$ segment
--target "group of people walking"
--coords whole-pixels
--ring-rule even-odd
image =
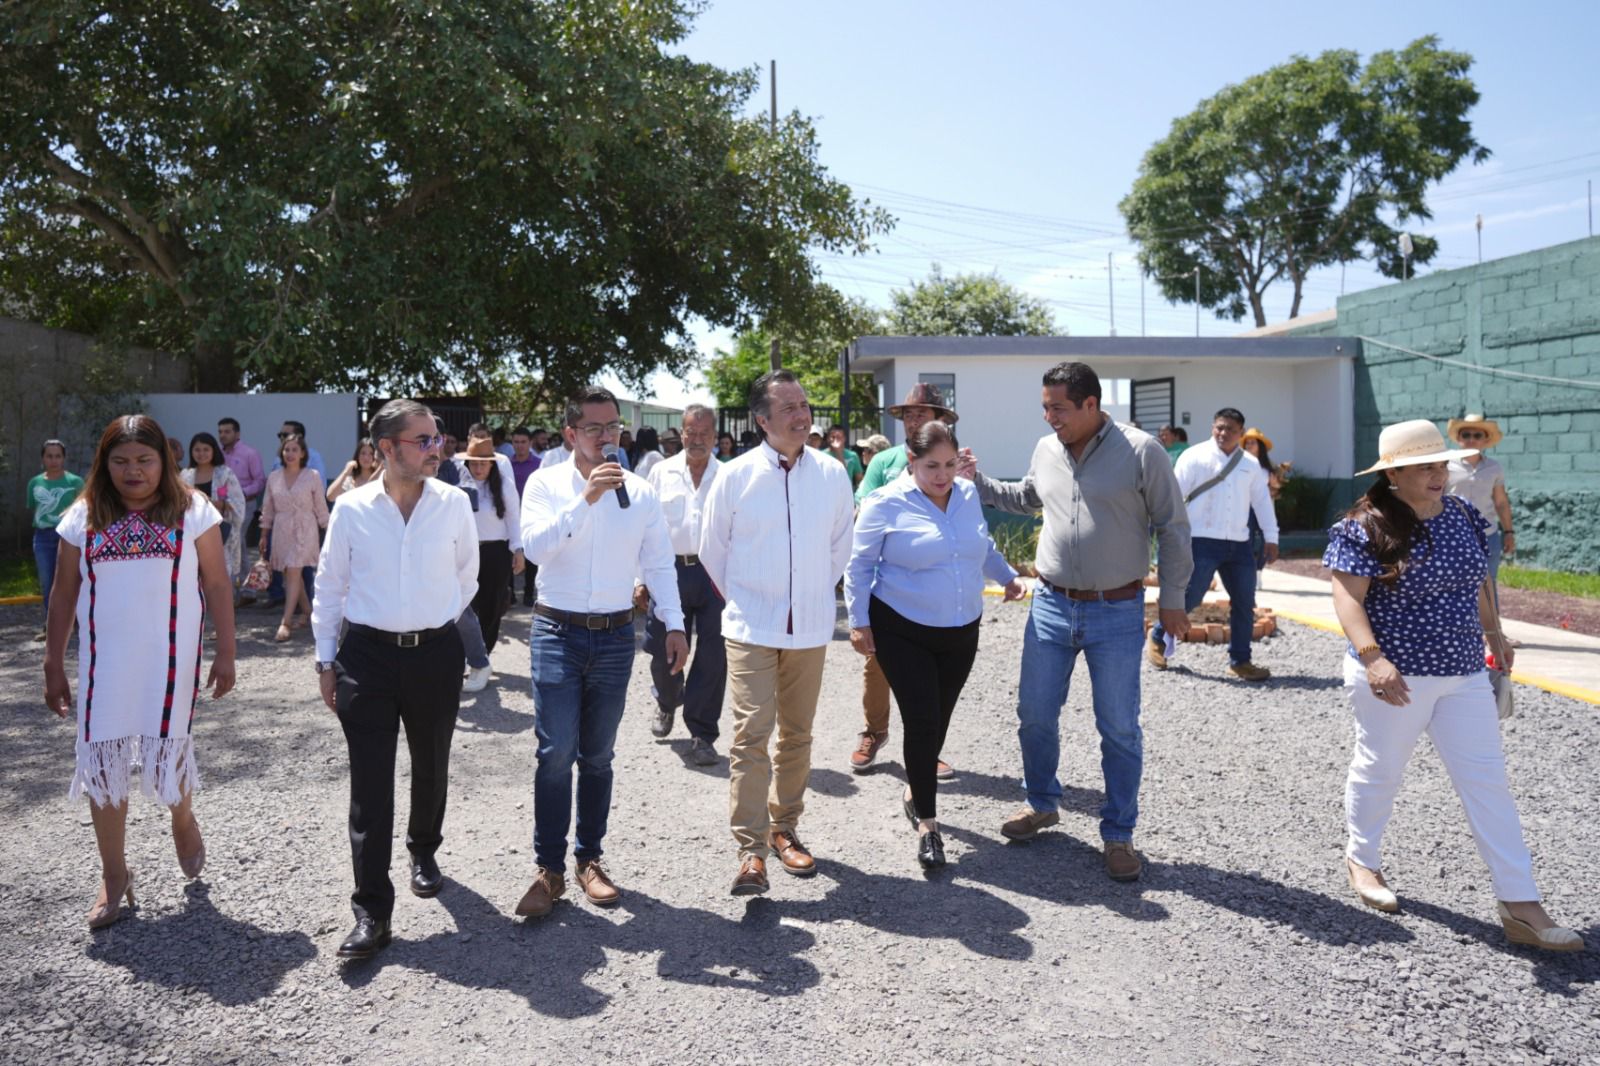
[[[986,580],[1016,601],[1028,591],[991,539],[983,507],[1043,516],[1017,696],[1024,803],[998,827],[1005,838],[1023,841],[1059,822],[1060,717],[1081,652],[1089,671],[1105,786],[1099,826],[1108,877],[1134,881],[1144,866],[1134,844],[1142,772],[1141,663],[1167,634],[1183,637],[1197,584],[1219,571],[1231,592],[1254,580],[1246,524],[1253,513],[1276,544],[1263,467],[1237,459],[1245,418],[1232,408],[1217,412],[1210,450],[1197,444],[1174,464],[1157,439],[1107,416],[1093,368],[1065,362],[1045,373],[1040,401],[1047,426],[1021,481],[997,481],[955,436],[955,413],[925,384],[897,408],[906,438],[868,463],[859,500],[848,463],[806,444],[813,418],[804,388],[790,371],[770,371],[750,386],[749,407],[763,439],[727,462],[716,456],[715,412],[689,407],[674,455],[653,460],[645,478],[619,463],[620,405],[605,388],[588,388],[566,405],[561,443],[521,479],[486,436],[471,438],[456,486],[441,478],[443,434],[430,409],[412,400],[393,400],[375,414],[331,510],[267,497],[262,522],[291,571],[325,524],[309,610],[320,693],[348,742],[354,926],[338,954],[366,958],[389,943],[396,894],[390,877],[396,744],[403,724],[412,768],[408,821],[409,891],[426,899],[446,887],[438,859],[447,804],[450,745],[470,654],[461,622],[469,612],[492,649],[512,573],[537,570],[529,645],[536,739],[532,881],[514,911],[535,919],[566,894],[569,850],[575,886],[596,906],[623,896],[604,858],[616,744],[635,656],[636,609],[642,607],[656,705],[649,727],[667,737],[681,705],[695,765],[714,764],[723,702],[729,703],[729,825],[736,854],[730,891],[738,897],[769,892],[768,862],[799,878],[818,870],[800,831],[812,758],[812,730],[842,581],[852,647],[865,657],[865,731],[850,764],[879,759],[888,729],[867,696],[885,687],[900,709],[907,787],[901,801],[924,869],[946,864],[936,807],[945,740],[978,648]],[[74,705],[63,662],[75,612],[79,633],[77,764],[71,790],[90,799],[104,871],[90,926],[116,922],[134,892],[121,841],[134,765],[146,791],[171,807],[176,854],[186,876],[199,876],[205,851],[191,803],[200,781],[190,731],[201,687],[203,616],[217,631],[206,687],[219,698],[234,684],[231,566],[218,525],[247,520],[203,490],[205,467],[185,483],[154,420],[136,414],[107,426],[85,484],[61,518],[45,658],[46,704],[65,717]],[[1444,497],[1446,450],[1431,422],[1386,429],[1373,488],[1329,534],[1336,603],[1351,645],[1344,675],[1357,729],[1347,791],[1349,882],[1366,904],[1394,910],[1377,851],[1408,756],[1423,729],[1433,736],[1466,808],[1511,940],[1560,951],[1583,946],[1542,911],[1505,775],[1483,645],[1510,666],[1488,585],[1486,525],[1470,501]],[[307,473],[292,434],[281,449],[280,492],[292,495]],[[1158,625],[1147,640],[1143,601],[1155,540]],[[1247,646],[1230,651],[1234,674],[1253,677]]]

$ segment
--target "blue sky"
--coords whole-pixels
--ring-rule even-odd
[[[1116,205],[1129,190],[1144,151],[1180,116],[1222,87],[1299,54],[1349,47],[1365,57],[1434,32],[1445,47],[1470,52],[1482,100],[1471,114],[1477,138],[1495,154],[1487,164],[1462,167],[1430,194],[1435,220],[1417,228],[1442,240],[1433,270],[1467,265],[1476,260],[1475,215],[1484,215],[1483,255],[1487,259],[1583,237],[1588,231],[1585,181],[1600,183],[1600,102],[1592,47],[1600,32],[1600,4],[1571,2],[1537,4],[1348,2],[1338,5],[1145,3],[949,2],[712,0],[681,49],[692,57],[730,68],[778,63],[779,109],[801,111],[816,120],[824,166],[900,220],[870,256],[820,258],[825,279],[882,307],[890,289],[925,275],[935,260],[948,271],[993,271],[1050,303],[1060,325],[1075,335],[1105,335],[1112,327],[1105,255],[1111,252],[1117,333],[1140,332],[1140,281]],[[1385,283],[1374,271],[1357,264],[1312,277],[1302,312],[1331,308],[1338,294]],[[1167,305],[1149,287],[1145,294],[1144,329],[1151,334],[1193,334],[1193,307]],[[681,383],[659,376],[653,384],[659,400],[675,403],[703,392],[697,380]],[[1249,327],[1201,314],[1201,332],[1218,335]],[[1268,292],[1272,319],[1287,314],[1288,288]],[[727,343],[727,336],[708,331],[700,338],[704,350]],[[765,78],[752,110],[766,107]]]

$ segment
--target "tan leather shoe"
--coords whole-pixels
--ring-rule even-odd
[[[1570,929],[1557,926],[1544,929],[1536,929],[1528,923],[1513,916],[1504,902],[1497,901],[1497,908],[1507,939],[1514,943],[1557,952],[1576,952],[1585,950],[1585,944],[1580,934]]]
[[[1229,666],[1229,672],[1241,679],[1254,682],[1264,681],[1271,677],[1270,670],[1250,662],[1244,662]]]
[[[103,881],[99,897],[87,916],[88,927],[92,930],[98,930],[114,924],[124,918],[136,904],[133,885],[135,872],[130,868],[126,868],[126,879],[122,886],[114,890],[110,884]],[[125,898],[128,909],[124,909],[122,905]]]
[[[781,863],[785,871],[796,876],[806,877],[816,873],[816,865],[813,857],[792,830],[775,830],[768,835],[768,843]]]
[[[742,861],[740,868],[731,888],[731,895],[738,896],[765,894],[769,888],[764,859],[754,856],[745,856]]]
[[[1397,913],[1400,909],[1399,902],[1395,894],[1387,885],[1381,873],[1359,865],[1347,858],[1347,869],[1350,885],[1362,902],[1367,906],[1386,913]],[[1357,870],[1371,876],[1358,879]]]
[[[549,870],[541,866],[538,870],[535,880],[516,906],[515,914],[525,917],[542,917],[548,915],[552,909],[554,901],[563,895],[565,887],[563,874]]]
[[[1059,823],[1059,815],[1057,811],[1039,812],[1024,806],[1001,825],[1001,834],[1011,840],[1027,840],[1032,838],[1041,830]]]
[[[575,879],[591,902],[599,906],[611,906],[621,899],[622,894],[602,868],[598,859],[578,862],[576,868]]]
[[[1121,882],[1129,882],[1138,880],[1142,873],[1142,862],[1131,842],[1106,841],[1104,845],[1104,861],[1107,874],[1113,880]]]
[[[859,735],[858,746],[849,757],[849,763],[853,772],[862,773],[873,766],[881,749],[888,739],[888,732],[875,733],[864,732]]]
[[[1168,667],[1168,662],[1161,644],[1147,639],[1145,647],[1145,659],[1156,669],[1165,671]]]

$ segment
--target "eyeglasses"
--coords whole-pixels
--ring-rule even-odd
[[[1468,430],[1458,431],[1458,437],[1463,440],[1470,439],[1487,439],[1489,435],[1486,431]]]
[[[444,438],[440,435],[420,436],[414,438],[394,437],[398,443],[408,443],[417,447],[420,451],[425,452],[436,450],[442,446]]]
[[[287,432],[279,432],[277,435],[277,439],[283,440],[292,435],[291,433]]]
[[[591,439],[597,439],[603,436],[618,434],[625,428],[625,423],[618,421],[603,424],[597,423],[586,424],[576,427],[576,431]]]

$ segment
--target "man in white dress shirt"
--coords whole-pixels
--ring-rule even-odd
[[[610,391],[592,386],[568,404],[564,434],[572,461],[541,468],[529,477],[522,504],[522,539],[527,560],[540,568],[530,643],[537,755],[534,789],[534,881],[517,906],[516,914],[532,917],[547,915],[563,892],[568,836],[572,823],[574,765],[577,769],[576,879],[591,902],[605,907],[620,900],[620,892],[600,864],[612,793],[612,757],[634,659],[633,577],[640,574],[667,629],[665,645],[671,671],[682,671],[688,654],[670,541],[657,496],[647,482],[607,459],[604,449],[614,447],[621,430],[618,404]]]
[[[1270,671],[1251,662],[1257,567],[1250,547],[1249,518],[1253,510],[1266,540],[1266,560],[1269,565],[1278,558],[1279,531],[1268,485],[1268,473],[1241,444],[1246,424],[1242,412],[1227,406],[1214,415],[1211,440],[1188,447],[1177,458],[1174,470],[1189,516],[1194,568],[1186,590],[1185,612],[1192,612],[1202,601],[1214,575],[1219,576],[1230,600],[1230,672],[1243,680],[1260,681],[1270,678]],[[1145,658],[1157,669],[1167,669],[1163,629],[1159,623],[1152,628]]]
[[[812,416],[805,392],[792,372],[776,369],[751,385],[749,407],[766,440],[721,468],[705,504],[699,560],[726,603],[723,616],[734,734],[730,746],[730,823],[740,853],[740,867],[731,891],[735,896],[767,892],[766,857],[774,852],[786,871],[800,877],[816,873],[815,861],[796,834],[810,770],[811,734],[827,647],[834,637],[837,618],[836,590],[852,548],[853,496],[847,468],[821,452],[805,447]],[[776,730],[775,755],[769,755],[768,743]]]
[[[685,634],[695,645],[693,664],[687,672],[673,672],[666,653],[666,625],[648,604],[642,584],[635,587],[635,605],[649,611],[645,649],[649,653],[657,708],[651,727],[653,735],[662,739],[671,733],[676,706],[682,703],[684,724],[691,736],[690,759],[698,766],[713,766],[718,758],[714,747],[726,686],[726,653],[721,629],[723,602],[698,559],[703,509],[720,464],[711,459],[716,433],[715,411],[698,403],[684,409],[681,438],[685,449],[653,465],[647,478],[659,497],[675,556],[679,599],[684,615]]]
[[[412,765],[407,847],[411,854],[410,891],[423,898],[438,894],[444,881],[434,856],[442,841],[450,750],[460,695],[464,657],[455,621],[476,590],[479,555],[477,532],[466,496],[431,477],[439,466],[440,437],[431,410],[413,400],[393,400],[371,418],[370,435],[385,464],[383,476],[344,494],[333,514],[321,553],[312,619],[321,697],[339,719],[348,744],[351,780],[349,827],[356,886],[351,901],[358,922],[337,952],[341,957],[365,959],[389,943],[394,891],[389,872],[394,814],[394,767],[399,728],[403,722]]]

